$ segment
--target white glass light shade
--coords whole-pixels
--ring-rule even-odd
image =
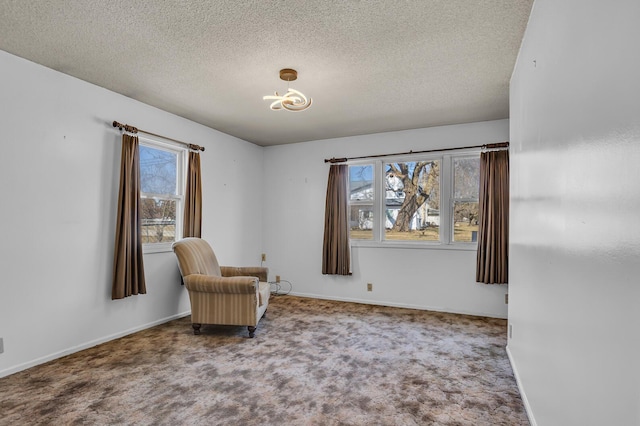
[[[274,100],[269,107],[273,110],[280,110],[284,109],[289,111],[296,112],[305,110],[310,107],[312,103],[312,98],[307,98],[304,94],[290,87],[285,95],[281,96],[275,91],[275,96],[264,96],[262,100]]]

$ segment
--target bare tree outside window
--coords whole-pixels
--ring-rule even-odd
[[[142,228],[142,235],[143,243],[163,243],[175,241],[176,233],[176,216],[178,197],[177,177],[178,153],[155,148],[148,146],[140,145],[141,202]]]
[[[454,169],[454,189],[453,202],[454,228],[453,240],[457,242],[473,242],[477,241],[478,222],[479,172],[479,157],[463,158],[455,159],[453,163]]]
[[[363,245],[385,244],[402,246],[422,242],[432,247],[457,243],[476,243],[478,235],[479,155],[475,152],[433,157],[415,155],[410,157],[372,160],[368,163],[349,165],[350,239],[355,240],[364,240]]]
[[[438,241],[440,221],[439,215],[440,201],[440,160],[435,160],[428,161],[384,163],[385,171],[385,210],[386,214],[385,239],[390,240],[415,240]]]

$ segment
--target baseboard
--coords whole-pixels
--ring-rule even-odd
[[[5,377],[10,375],[27,369],[65,356],[93,347],[103,343],[123,337],[170,321],[190,315],[191,311],[187,311],[132,328],[81,344],[34,360],[0,371],[0,378]]]
[[[532,426],[537,426],[532,410],[521,382],[519,374],[510,350],[507,344],[506,350],[516,381],[527,416],[531,425]]]
[[[402,308],[421,310],[441,312],[458,314],[503,319],[507,319],[507,317],[489,313],[468,311],[455,310],[442,307],[416,305],[400,303],[363,299],[352,298],[334,297],[309,293],[305,293],[291,292],[290,294],[294,296],[319,299],[339,301],[374,305],[381,306],[397,307]]]

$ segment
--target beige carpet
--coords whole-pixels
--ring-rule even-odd
[[[255,339],[248,339],[245,327],[204,327],[202,335],[193,336],[189,318],[176,320],[0,379],[0,424],[179,425],[529,425],[506,354],[506,321],[494,319],[283,296],[272,298],[267,315],[259,324]]]

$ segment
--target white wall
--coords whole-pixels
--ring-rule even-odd
[[[326,189],[329,165],[324,163],[324,158],[358,156],[482,144],[508,140],[508,120],[486,122],[368,135],[269,147],[265,151],[265,174],[264,183],[265,199],[263,240],[271,276],[278,274],[293,284],[293,293],[306,296],[465,313],[506,318],[507,310],[504,300],[507,285],[488,285],[475,283],[475,251],[420,249],[399,249],[354,247],[352,251],[353,276],[325,276],[321,274],[321,257]],[[373,292],[366,292],[366,282],[373,282]]]
[[[601,1],[597,0],[536,0],[511,83],[511,224],[509,321],[514,333],[507,346],[534,424],[543,425],[640,425],[640,184],[640,58],[638,47],[640,36],[640,3],[636,0]]]
[[[116,120],[171,137],[206,146],[202,156],[204,209],[203,237],[210,239],[222,264],[257,264],[261,250],[261,219],[258,208],[262,201],[259,183],[263,174],[263,148],[256,146],[71,77],[0,51],[0,148],[0,185],[3,202],[0,215],[0,335],[4,340],[4,353],[0,354],[0,377],[44,361],[189,312],[188,294],[180,284],[175,258],[172,253],[147,254],[144,259],[148,294],[112,301],[110,296],[121,135],[110,123]]]

